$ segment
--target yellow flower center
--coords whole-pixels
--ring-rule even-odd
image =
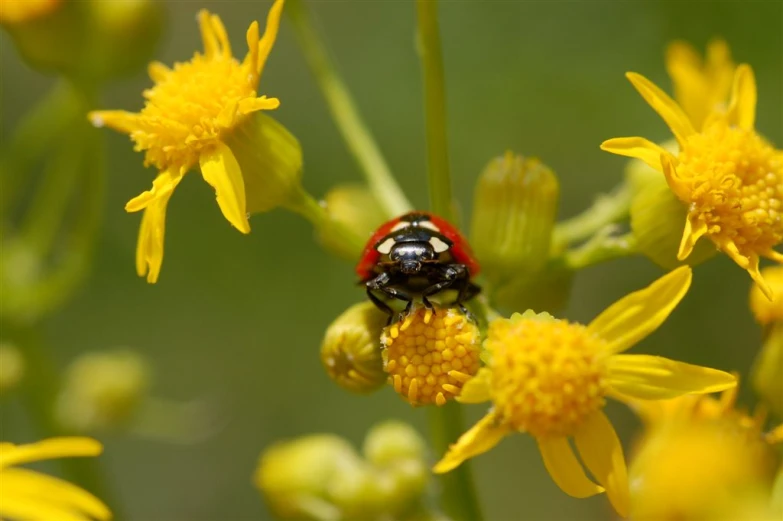
[[[463,314],[453,309],[437,309],[433,312],[422,307],[410,313],[402,323],[397,323],[385,328],[381,339],[385,349],[383,354],[386,371],[389,375],[389,381],[398,393],[413,405],[435,404],[443,405],[450,399],[459,394],[463,384],[479,371],[480,337],[478,327]]]
[[[604,346],[604,341],[588,333],[585,326],[561,320],[522,319],[517,321],[502,319],[491,323],[485,346],[491,355],[490,366],[491,370],[490,393],[496,411],[503,421],[519,431],[527,432],[536,437],[571,435],[574,428],[590,414],[603,406],[606,387],[605,368],[599,355]]]
[[[772,147],[754,131],[729,126],[722,120],[711,125],[702,133],[695,134],[688,138],[679,156],[675,179],[669,179],[674,191],[688,207],[690,221],[706,224],[706,234],[722,249],[732,245],[745,257],[757,256],[768,251],[783,240],[783,154]]]

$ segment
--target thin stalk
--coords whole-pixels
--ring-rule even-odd
[[[448,473],[439,476],[441,488],[440,502],[446,516],[454,521],[482,521],[482,515],[470,467],[468,461]],[[458,403],[450,402],[442,407],[428,407],[428,416],[430,427],[432,446],[438,456],[445,454],[450,444],[455,442],[463,432],[464,421],[462,408]]]
[[[429,187],[431,209],[436,213],[453,222],[454,216],[452,201],[452,191],[449,167],[446,118],[444,73],[437,15],[437,2],[433,0],[417,0],[418,28],[418,45],[423,71],[425,104]]]
[[[553,233],[553,252],[559,252],[563,250],[570,244],[587,239],[606,226],[626,218],[629,213],[633,192],[631,186],[624,181],[611,194],[598,196],[592,206],[580,214],[557,224]]]
[[[350,151],[360,167],[371,190],[389,217],[408,212],[412,207],[396,181],[379,148],[361,117],[347,88],[338,74],[335,65],[325,50],[326,48],[313,26],[310,14],[301,0],[289,0],[285,10],[294,28],[297,39],[310,68],[315,77],[333,118]]]
[[[573,271],[584,269],[590,266],[616,259],[633,255],[637,253],[636,240],[631,232],[621,236],[612,236],[614,225],[609,225],[603,229],[597,232],[595,236],[577,248],[564,252],[561,257],[566,266]]]
[[[419,52],[423,67],[427,137],[429,191],[431,210],[454,223],[454,217],[447,145],[444,76],[437,16],[437,3],[433,0],[417,0]],[[440,476],[441,491],[440,500],[444,513],[455,521],[480,521],[482,516],[469,464],[467,462],[450,472]],[[455,442],[464,431],[463,411],[460,405],[452,402],[442,407],[430,407],[428,411],[433,450],[439,455],[445,454],[450,444]]]

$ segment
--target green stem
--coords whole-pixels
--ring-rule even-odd
[[[309,12],[301,0],[289,0],[285,10],[293,25],[299,44],[324,96],[332,116],[342,136],[362,171],[371,190],[389,216],[395,216],[409,211],[412,207],[397,183],[370,132],[362,119],[348,90],[336,71],[336,67],[325,50],[325,46],[313,26]]]
[[[440,476],[441,490],[440,499],[445,515],[454,521],[482,521],[482,515],[469,464],[465,462],[454,470]],[[464,419],[461,406],[454,402],[450,402],[442,407],[428,407],[428,414],[433,448],[438,456],[445,454],[450,444],[454,443],[463,432]]]
[[[614,223],[626,218],[629,214],[633,193],[631,186],[624,181],[611,194],[598,196],[591,207],[575,217],[562,221],[556,225],[553,236],[552,251],[557,252],[563,251],[568,245],[581,241],[592,236],[599,230],[609,224]]]
[[[427,141],[428,173],[431,207],[434,212],[453,222],[454,218],[451,181],[449,167],[446,118],[444,73],[437,15],[437,0],[417,0],[418,28],[418,46],[423,69]]]
[[[3,327],[4,331],[21,350],[25,358],[25,382],[22,388],[22,397],[33,421],[43,437],[69,436],[73,434],[64,431],[54,417],[53,410],[60,385],[59,376],[55,366],[37,331],[29,327]],[[113,513],[113,521],[121,520],[118,504],[107,484],[107,475],[98,458],[64,458],[58,461],[64,475],[68,480],[80,485],[108,504]]]
[[[611,260],[636,254],[636,241],[632,232],[618,237],[611,235],[614,230],[615,225],[609,225],[597,232],[595,236],[579,247],[565,252],[561,257],[565,265],[571,270],[576,271],[597,264]]]

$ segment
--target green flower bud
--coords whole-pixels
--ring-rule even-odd
[[[130,422],[148,393],[150,373],[146,360],[133,351],[120,349],[106,352],[84,354],[73,361],[66,371],[64,383],[56,404],[56,413],[61,424],[71,429],[78,431],[123,427]]]
[[[501,286],[522,272],[533,272],[541,269],[548,260],[552,233],[557,211],[559,188],[554,172],[537,159],[518,156],[509,151],[504,156],[492,160],[483,171],[476,186],[471,229],[471,244],[486,276],[492,286]]]
[[[387,376],[383,369],[380,341],[381,333],[388,317],[369,302],[363,302],[352,306],[337,318],[327,329],[321,347],[321,359],[328,374],[338,385],[352,392],[363,393],[374,391],[386,382]]]
[[[368,188],[362,185],[350,184],[335,187],[326,194],[324,201],[326,209],[331,220],[346,229],[353,230],[357,236],[369,238],[378,226],[384,222],[386,217],[377,200]],[[328,250],[345,259],[356,261],[360,255],[362,251],[349,247],[344,239],[342,230],[338,227],[331,227],[327,225],[319,228],[317,234],[319,242]]]
[[[424,460],[426,448],[423,440],[412,426],[398,421],[387,421],[373,427],[366,436],[363,447],[363,452],[368,461],[377,466],[382,467],[390,465],[403,460]]]
[[[262,455],[254,476],[254,483],[259,488],[275,516],[282,519],[305,519],[334,520],[343,519],[342,511],[336,504],[329,491],[335,482],[343,481],[350,482],[361,481],[366,474],[366,467],[349,443],[336,435],[316,434],[277,444],[266,450]]]
[[[762,401],[776,417],[783,418],[783,322],[777,322],[768,326],[762,347],[754,363],[751,377],[754,389]]]
[[[678,261],[677,256],[686,220],[687,209],[668,186],[662,174],[657,178],[647,178],[633,198],[630,213],[630,223],[638,251],[666,270],[670,270],[683,264],[694,266],[712,257],[718,251],[713,243],[705,239],[698,242],[693,251],[685,261]]]
[[[0,396],[11,390],[15,389],[24,377],[25,367],[25,361],[19,349],[14,345],[4,342],[0,343]]]

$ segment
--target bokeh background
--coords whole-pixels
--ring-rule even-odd
[[[169,444],[121,434],[101,436],[108,449],[103,457],[128,518],[135,520],[259,520],[271,518],[250,480],[260,452],[274,441],[314,432],[335,432],[359,443],[368,427],[386,417],[407,420],[426,433],[425,411],[411,409],[387,387],[367,398],[346,394],[328,379],[317,356],[323,330],[347,306],[363,298],[350,265],[331,258],[313,242],[310,224],[281,210],[251,218],[251,235],[238,234],[219,213],[212,190],[195,175],[181,184],[169,205],[165,261],[159,283],[151,286],[135,275],[133,259],[140,216],[124,212],[124,202],[149,187],[154,171],[146,170],[125,136],[108,132],[108,192],[104,225],[90,277],[70,304],[46,321],[45,334],[62,366],[84,351],[119,346],[134,348],[149,358],[155,370],[154,394],[174,399],[206,398],[218,401],[224,426],[210,438],[197,444]],[[670,136],[666,126],[631,88],[622,73],[635,69],[669,90],[663,59],[666,43],[681,37],[702,49],[711,36],[725,37],[737,61],[753,65],[759,87],[758,129],[779,146],[783,143],[783,1],[664,2],[590,1],[441,1],[440,10],[447,82],[450,151],[455,190],[465,219],[469,218],[475,178],[487,161],[507,149],[541,158],[561,176],[561,218],[574,215],[619,181],[624,160],[600,151],[597,144],[609,137],[640,134],[661,142]],[[414,47],[415,11],[411,1],[311,1],[318,27],[396,175],[415,204],[426,206],[425,147],[420,69]],[[634,350],[747,373],[761,337],[746,307],[750,278],[721,255],[697,269],[693,289],[668,322]],[[301,141],[305,155],[305,186],[319,197],[335,184],[359,180],[360,174],[341,140],[288,27],[284,25],[265,72],[260,92],[282,99],[276,115]],[[606,519],[612,517],[604,496],[579,501],[565,496],[548,477],[532,438],[510,437],[493,451],[473,461],[488,520]],[[165,63],[187,60],[201,43],[194,15],[203,6],[222,16],[236,50],[244,49],[244,33],[251,20],[265,18],[269,1],[166,1],[167,28],[155,57]],[[587,321],[615,299],[650,282],[661,270],[642,257],[613,262],[578,273],[565,318]],[[25,67],[5,34],[0,37],[2,136],[54,81]],[[139,110],[148,79],[143,72],[111,86],[103,107]],[[2,438],[21,441],[37,438],[20,407],[12,401],[2,404]],[[608,409],[627,443],[637,421],[621,406]],[[467,410],[470,421],[484,413],[480,405]],[[742,399],[752,405],[752,395],[744,389]]]

